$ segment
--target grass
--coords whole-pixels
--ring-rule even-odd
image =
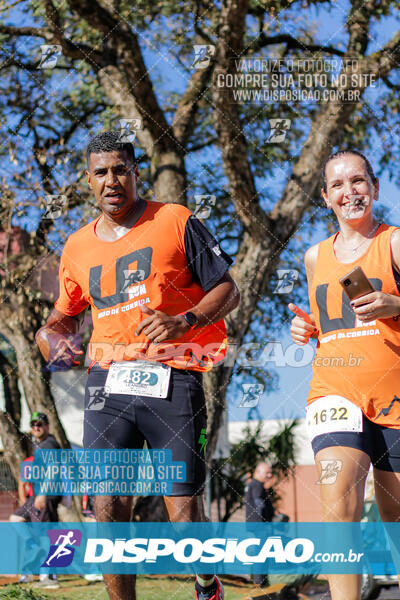
[[[45,600],[46,596],[33,590],[29,589],[24,589],[19,586],[10,585],[0,591],[0,599],[27,600]]]
[[[8,585],[0,589],[0,600],[46,600],[50,599],[65,600],[109,600],[103,582],[89,584],[82,578],[66,575],[59,578],[60,588],[56,590],[35,590],[30,583],[22,586]],[[194,577],[188,577],[180,576],[176,577],[159,575],[149,576],[144,575],[138,577],[137,586],[137,600],[186,600],[194,598]],[[257,595],[254,586],[244,583],[240,580],[223,579],[226,600],[244,600],[252,591],[252,595]]]
[[[100,582],[88,584],[83,578],[75,575],[61,575],[59,578],[60,588],[56,590],[36,590],[31,584],[19,585],[1,585],[5,581],[3,577],[0,586],[0,600],[109,600],[104,583]],[[194,576],[140,575],[137,581],[137,600],[194,600]],[[266,594],[266,592],[278,591],[275,586],[261,590],[250,583],[245,582],[239,578],[221,576],[225,591],[225,600],[244,600]],[[313,588],[325,587],[328,583],[321,578],[313,582]]]

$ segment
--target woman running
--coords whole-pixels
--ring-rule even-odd
[[[310,316],[292,303],[288,306],[295,315],[290,326],[293,342],[306,345],[310,337],[318,337],[318,342],[308,400],[307,418],[315,459],[320,475],[320,490],[324,522],[360,522],[363,504],[365,482],[371,462],[373,466],[376,498],[382,521],[400,521],[400,229],[380,223],[373,217],[372,204],[378,199],[379,183],[368,160],[358,151],[341,151],[330,156],[324,167],[323,197],[328,208],[334,212],[339,224],[339,232],[311,248],[304,254],[311,312]],[[360,600],[361,575],[329,575],[332,600]],[[345,278],[355,266],[360,266],[375,290],[351,302],[339,280]],[[324,484],[324,474],[328,471],[330,475]]]

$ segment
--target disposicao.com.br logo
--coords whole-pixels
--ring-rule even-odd
[[[197,538],[189,537],[176,540],[169,538],[120,538],[115,540],[102,538],[91,538],[87,540],[84,558],[84,563],[105,563],[109,561],[113,563],[154,563],[161,559],[169,558],[176,563],[236,563],[248,564],[263,563],[270,558],[277,563],[290,563],[297,564],[309,561],[314,553],[314,543],[308,538],[294,538],[285,544],[281,536],[271,536],[264,540],[260,538],[249,538],[241,540],[228,538],[210,538],[203,541]]]
[[[0,553],[0,571],[4,573],[17,572],[37,572],[41,569],[55,569],[60,573],[93,573],[94,568],[104,573],[190,573],[210,568],[221,574],[238,573],[264,573],[266,566],[271,573],[362,573],[366,560],[376,574],[381,571],[381,560],[392,564],[400,553],[400,523],[360,523],[205,523],[98,522],[94,523],[64,523],[63,530],[48,523],[0,523],[1,539],[15,539],[16,543]],[[396,551],[392,558],[389,547],[394,544]]]

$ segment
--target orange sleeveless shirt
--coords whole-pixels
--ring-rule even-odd
[[[400,429],[400,318],[394,317],[362,323],[358,320],[342,287],[338,281],[356,266],[361,267],[375,289],[393,295],[400,296],[393,274],[390,241],[395,227],[382,224],[365,253],[354,262],[343,264],[336,259],[333,246],[338,233],[319,244],[316,267],[309,293],[311,311],[314,316],[319,333],[317,349],[313,365],[313,377],[311,382],[308,403],[320,397],[332,394],[343,396],[360,407],[369,420],[384,426]]]

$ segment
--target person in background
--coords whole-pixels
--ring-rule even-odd
[[[58,522],[58,506],[61,500],[60,496],[52,496],[36,495],[31,485],[21,481],[20,480],[18,488],[20,505],[10,517],[10,522],[30,522],[34,523],[49,522]],[[33,453],[37,449],[60,449],[60,446],[55,438],[49,431],[49,421],[46,413],[36,412],[32,413],[30,421],[32,440],[32,449]],[[57,576],[53,574],[40,574],[40,581],[35,584],[35,587],[50,589],[55,589],[59,588],[59,584],[57,580]],[[21,576],[18,583],[28,583],[33,582],[34,576],[31,574],[26,574]],[[30,456],[26,461],[32,461],[34,456]]]
[[[270,494],[273,478],[272,468],[270,464],[266,462],[262,462],[257,465],[253,475],[245,489],[246,522],[271,522],[275,513]],[[254,574],[253,579],[255,584],[264,588],[267,584],[267,576],[262,574]]]

